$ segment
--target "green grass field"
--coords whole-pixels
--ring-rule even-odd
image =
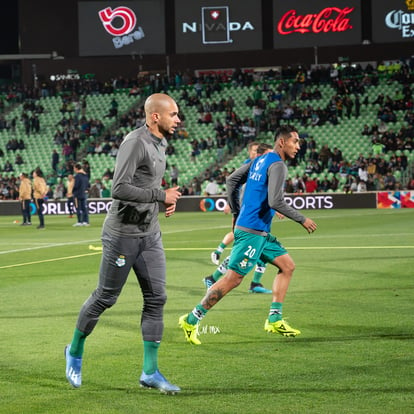
[[[270,295],[247,294],[251,276],[219,303],[203,321],[200,347],[187,344],[177,322],[180,315],[191,310],[200,300],[205,290],[200,280],[215,269],[210,260],[210,253],[230,227],[230,217],[219,213],[178,213],[171,218],[160,217],[167,258],[168,284],[168,300],[165,310],[165,335],[160,351],[160,368],[166,377],[183,389],[179,395],[167,396],[156,391],[141,389],[138,384],[142,361],[142,345],[139,327],[142,300],[135,278],[132,273],[117,304],[103,315],[96,329],[87,341],[83,369],[83,387],[72,389],[65,379],[64,346],[70,341],[80,306],[96,285],[100,251],[89,250],[89,245],[98,246],[103,216],[92,216],[90,228],[72,228],[73,221],[64,216],[46,217],[46,230],[36,230],[37,217],[33,217],[34,227],[22,227],[12,222],[20,217],[0,217],[0,290],[1,294],[0,377],[0,413],[158,413],[414,413],[414,337],[413,316],[414,294],[414,210],[327,210],[306,212],[318,223],[318,231],[309,236],[301,226],[288,220],[274,222],[273,231],[289,251],[297,266],[284,306],[284,315],[292,326],[303,332],[296,339],[266,334],[263,329],[270,302]],[[269,267],[262,281],[269,288],[276,270]]]

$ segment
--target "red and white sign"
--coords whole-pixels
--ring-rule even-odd
[[[296,0],[291,0],[287,2],[283,0],[273,0],[274,42],[274,48],[299,48],[308,47],[353,44],[357,44],[361,43],[361,13],[360,0],[333,0],[328,3],[324,0],[314,0],[310,1]]]
[[[108,8],[103,9],[98,12],[99,16],[106,31],[110,34],[114,36],[120,36],[129,34],[135,27],[137,20],[134,11],[127,7],[118,7],[112,10],[111,7],[106,7]],[[122,22],[122,25],[118,28],[119,27],[114,27],[113,23],[115,18],[119,18]]]
[[[79,56],[109,56],[114,55],[159,54],[165,53],[164,0],[141,0],[125,1],[108,0],[104,1],[84,1],[78,2],[79,32]]]
[[[290,10],[284,14],[278,23],[277,30],[280,34],[285,35],[296,32],[302,33],[307,33],[311,32],[316,33],[341,32],[352,29],[352,25],[350,19],[349,14],[353,12],[355,8],[347,7],[341,9],[337,7],[327,7],[315,14],[308,14],[302,15],[298,14],[297,10]]]

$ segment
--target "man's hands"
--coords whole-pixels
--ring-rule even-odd
[[[165,208],[165,217],[168,217],[174,214],[176,208],[176,204],[178,200],[181,196],[181,192],[179,192],[179,187],[177,186],[175,187],[169,188],[165,190],[166,197],[164,202]]]
[[[306,219],[302,224],[302,226],[306,229],[308,233],[313,233],[317,228],[317,224],[312,220],[308,218],[306,218]]]

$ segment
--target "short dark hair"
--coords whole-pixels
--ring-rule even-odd
[[[291,134],[291,133],[295,132],[297,133],[298,131],[295,126],[291,125],[284,125],[280,127],[275,131],[275,142],[278,138],[283,137],[288,138]]]
[[[269,144],[265,143],[260,143],[257,148],[257,154],[259,155],[263,155],[266,151],[274,149],[273,148],[273,146]]]

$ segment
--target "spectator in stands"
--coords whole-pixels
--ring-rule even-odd
[[[9,160],[8,159],[5,163],[3,168],[4,172],[10,172],[14,171],[13,167]]]
[[[392,191],[396,189],[396,179],[392,172],[392,170],[388,170],[388,171],[385,177],[384,178],[384,189],[388,191]]]
[[[194,176],[191,182],[191,191],[192,195],[200,195],[201,193],[201,184],[198,178]]]
[[[62,153],[66,161],[69,161],[72,157],[72,153],[73,151],[71,146],[70,146],[68,142],[65,142],[63,145]]]
[[[55,148],[52,153],[52,163],[51,161],[52,168],[56,173],[59,162],[60,157],[59,154]]]
[[[178,181],[179,171],[175,164],[173,164],[170,171],[170,175],[171,181],[170,185],[172,186],[176,186],[178,185]]]
[[[366,164],[363,162],[362,162],[359,167],[358,172],[358,176],[360,180],[366,183],[368,180],[368,173]]]
[[[100,179],[95,179],[95,180],[94,184],[90,187],[89,192],[89,198],[101,198],[101,196],[102,184]]]
[[[322,169],[326,169],[328,166],[328,164],[332,156],[332,153],[330,149],[329,148],[328,144],[324,144],[326,145],[323,145],[319,153],[319,160],[321,163],[321,167]]]
[[[103,151],[102,143],[98,141],[95,142],[94,150],[94,154],[99,155],[100,155],[104,152]]]
[[[306,191],[306,187],[303,178],[296,174],[296,176],[292,179],[293,191],[295,193],[302,193]]]
[[[190,156],[192,162],[196,162],[196,159],[200,154],[199,144],[197,140],[195,138],[191,143],[192,148]]]
[[[209,196],[214,195],[216,195],[220,193],[220,188],[214,178],[212,177],[207,185],[205,189],[205,195]]]
[[[358,177],[356,179],[357,186],[356,191],[357,193],[366,192],[367,190],[367,186],[366,181],[363,180]]]
[[[24,161],[21,155],[22,154],[17,154],[15,159],[15,163],[16,165],[20,165],[24,164]]]
[[[304,174],[303,179],[305,186],[305,192],[308,193],[313,193],[317,191],[318,185],[318,179],[315,177],[310,177],[305,175]]]
[[[355,117],[358,118],[359,118],[360,114],[361,103],[360,99],[359,94],[356,94],[355,97]]]
[[[407,189],[410,190],[414,190],[414,175],[413,175],[410,180],[407,186]]]
[[[381,154],[384,152],[384,144],[383,144],[376,139],[374,139],[373,142],[372,147],[372,151],[374,155]]]
[[[110,108],[108,114],[104,116],[107,117],[111,118],[113,117],[117,117],[118,113],[118,107],[119,105],[116,99],[114,98],[113,98],[110,103]]]
[[[116,158],[117,155],[119,150],[119,146],[115,143],[112,143],[111,148],[109,155],[114,158]]]
[[[53,196],[54,200],[59,200],[63,198],[65,193],[65,188],[61,178],[60,177],[57,181],[57,183],[55,184],[53,192]]]

